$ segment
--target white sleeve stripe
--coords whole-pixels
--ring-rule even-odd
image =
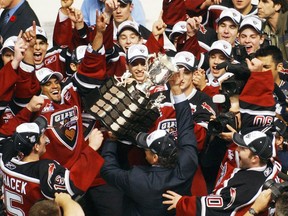
[[[21,60],[20,65],[19,67],[24,71],[28,73],[32,73],[35,69],[34,66],[27,64],[22,61]]]
[[[100,87],[100,85],[93,84],[89,84],[82,81],[78,78],[77,74],[74,75],[76,76],[74,76],[77,82],[82,86],[86,88],[93,89],[97,87]]]
[[[276,115],[274,111],[263,111],[259,110],[255,111],[257,110],[246,109],[240,108],[240,113],[245,113],[253,115],[267,115],[274,116]]]
[[[65,175],[64,179],[66,188],[68,192],[71,196],[74,196],[75,194],[72,189],[70,185],[70,171],[69,170],[65,170]]]

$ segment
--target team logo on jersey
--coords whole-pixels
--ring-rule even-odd
[[[272,168],[271,167],[267,167],[264,171],[264,175],[265,177],[269,176],[272,172]]]
[[[54,173],[54,171],[56,168],[55,164],[54,163],[50,163],[49,165],[48,163],[48,172],[47,183],[48,185],[52,190],[53,186],[52,180],[51,180]]]
[[[16,168],[15,164],[11,163],[13,162],[8,162],[5,164],[5,168],[6,167],[11,170],[14,170]]]
[[[213,108],[205,102],[204,101],[201,105],[203,109],[205,109],[212,114],[216,116],[216,114]]]
[[[227,172],[227,162],[224,162],[226,163],[222,166],[221,164],[220,170],[221,168],[221,172],[218,180],[215,187],[217,187],[222,181]]]
[[[44,64],[47,65],[52,64],[50,63],[56,62],[56,56],[54,55],[46,59],[45,60]]]
[[[166,130],[168,133],[172,135],[176,138],[177,136],[177,123],[176,119],[167,119],[163,121],[161,121],[158,125],[158,129]]]
[[[68,91],[64,94],[64,98],[68,101],[71,99],[71,95],[69,91]]]
[[[66,189],[65,183],[65,179],[60,175],[58,175],[55,177],[55,181],[53,187],[55,188],[53,189],[57,191],[61,190],[65,191]]]
[[[78,121],[79,115],[78,108],[79,107],[75,106],[65,110],[61,110],[60,112],[55,113],[51,115],[51,120],[53,127],[52,129],[55,134],[57,137],[62,143],[64,145],[69,149],[72,150],[75,148],[78,135],[79,125]]]
[[[189,103],[190,105],[191,110],[192,114],[193,115],[197,110],[197,105],[195,105],[191,103]]]
[[[230,190],[230,197],[231,197],[230,201],[227,205],[225,209],[227,209],[231,207],[235,201],[237,193],[236,195],[236,188],[231,187]]]
[[[235,160],[234,159],[234,151],[230,149],[229,148],[227,152],[228,154],[227,158],[231,161]]]
[[[48,103],[43,107],[43,108],[41,112],[43,113],[52,112],[54,111],[54,107],[52,103],[52,102]]]

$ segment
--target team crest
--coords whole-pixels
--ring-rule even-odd
[[[51,64],[52,63],[57,61],[55,60],[57,60],[55,55],[52,56],[46,59],[45,60],[44,64],[47,65]]]
[[[69,109],[63,110],[60,112],[55,113],[51,115],[51,122],[53,126],[52,130],[60,141],[61,141],[63,145],[65,145],[68,149],[72,150],[75,148],[79,129],[78,116],[79,114],[77,106],[74,106]]]

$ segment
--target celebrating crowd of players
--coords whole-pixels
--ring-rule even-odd
[[[150,30],[134,20],[143,20],[141,13],[131,13],[136,10],[141,11],[141,2],[128,0],[84,1],[82,10],[73,7],[73,0],[62,0],[54,27],[52,48],[48,50],[48,39],[35,14],[26,1],[14,0],[5,0],[0,4],[3,9],[0,19],[0,31],[2,39],[0,79],[0,135],[1,159],[0,164],[3,182],[3,215],[29,215],[30,208],[41,199],[52,199],[60,193],[67,193],[80,203],[86,215],[142,215],[255,215],[261,213],[253,208],[253,203],[261,192],[263,184],[268,180],[283,181],[278,175],[288,172],[288,161],[286,133],[288,90],[286,71],[288,67],[288,0],[260,0],[255,4],[248,0],[241,1],[163,0],[162,11]],[[97,118],[89,112],[89,105],[101,98],[102,94],[98,89],[111,79],[125,81],[125,85],[134,84],[139,91],[149,92],[149,100],[157,101],[159,116],[153,124],[149,125],[149,133],[140,132],[132,140],[110,131],[101,118]],[[150,64],[161,55],[172,57],[174,65],[177,69],[166,84],[151,85],[148,69]],[[123,115],[129,119],[135,108],[126,101],[120,101],[127,107]],[[32,211],[45,211],[50,207],[40,204]],[[112,106],[102,103],[102,107],[109,113]],[[267,210],[261,214],[268,215]],[[123,124],[117,120],[117,125]]]

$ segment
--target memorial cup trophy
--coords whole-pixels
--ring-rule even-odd
[[[165,97],[160,94],[156,99],[152,100],[150,97],[150,89],[155,86],[160,85],[164,85],[174,73],[178,71],[178,69],[175,65],[172,57],[159,53],[157,57],[154,55],[149,56],[146,61],[147,65],[153,56],[153,62],[148,67],[148,72],[145,81],[140,83],[135,80],[131,82],[127,82],[128,78],[126,74],[119,78],[115,77],[112,77],[99,89],[101,97],[95,98],[88,108],[88,112],[101,121],[107,129],[113,133],[117,138],[134,141],[134,139],[139,132],[147,132],[151,126],[159,116],[159,104]]]

